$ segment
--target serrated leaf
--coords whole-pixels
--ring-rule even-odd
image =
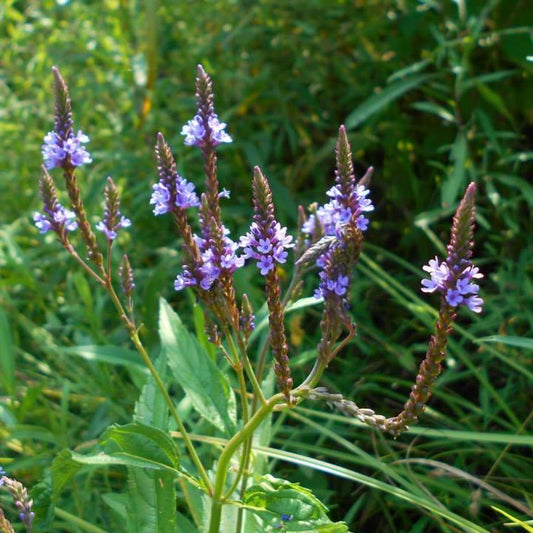
[[[353,129],[357,127],[373,115],[383,109],[392,102],[396,100],[408,92],[419,87],[434,76],[430,74],[422,74],[413,76],[401,81],[395,82],[385,88],[380,92],[371,96],[361,104],[346,118],[345,125],[348,130]]]
[[[33,502],[33,506],[32,508],[35,514],[33,526],[34,526],[34,531],[51,531],[54,514],[54,506],[52,500],[52,490],[49,476],[47,475],[44,479],[32,487],[29,494],[30,498]]]
[[[167,359],[174,378],[184,390],[190,399],[194,407],[202,416],[216,427],[229,435],[234,434],[236,415],[235,399],[228,380],[218,368],[197,340],[183,325],[178,315],[174,312],[166,301],[161,298],[160,305],[159,330],[162,347],[166,354]]]
[[[327,516],[327,509],[324,504],[313,495],[311,491],[297,484],[265,475],[260,482],[248,488],[242,501],[248,510],[255,513],[261,520],[265,529],[284,527],[284,531],[295,531],[341,533],[349,530],[344,523],[332,523]]]
[[[80,469],[81,465],[72,458],[73,453],[69,450],[62,450],[53,461],[51,471],[52,498],[57,498],[60,494],[65,486],[69,483],[72,478]]]
[[[176,513],[176,493],[174,483],[175,474],[171,472],[149,469],[129,468],[128,487],[126,505],[127,513],[126,517],[127,531],[133,533],[147,533],[152,531],[173,533],[177,532]],[[165,432],[169,431],[169,413],[164,398],[151,375],[143,388],[135,407],[134,421],[154,426]],[[162,381],[166,382],[168,370],[165,352],[162,352],[154,363]]]
[[[104,454],[110,457],[123,460],[123,464],[128,464],[131,460],[131,466],[144,466],[162,469],[177,470],[179,466],[179,453],[175,442],[166,432],[154,427],[136,422],[122,426],[113,426],[106,431],[101,439],[104,447]]]

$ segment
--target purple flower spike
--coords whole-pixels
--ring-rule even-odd
[[[287,249],[294,247],[291,236],[286,235],[287,228],[283,227],[277,222],[272,225],[260,225],[256,222],[253,222],[249,232],[244,236],[240,240],[239,246],[244,249],[244,257],[247,259],[255,259],[262,275],[266,275],[271,270],[275,269],[275,262],[281,263],[285,263],[288,255]]]
[[[198,113],[193,119],[187,122],[187,124],[182,127],[181,134],[185,136],[184,144],[188,146],[194,146],[203,147],[207,142],[208,133],[202,122],[202,118]],[[210,138],[210,143],[212,146],[216,146],[222,143],[231,143],[232,139],[225,131],[227,124],[219,121],[217,114],[213,114],[208,117],[208,122]]]
[[[194,207],[198,207],[200,203],[195,191],[194,185],[175,173],[173,177],[174,184],[168,184],[168,177],[161,179],[158,183],[153,185],[153,192],[150,200],[150,204],[154,205],[153,213],[157,216],[174,211],[176,207],[183,209]],[[175,191],[175,200],[172,202],[172,194],[170,187]]]
[[[54,206],[54,210],[49,210],[45,208],[43,213],[37,212],[34,213],[33,217],[35,225],[41,234],[47,233],[49,231],[53,231],[59,233],[74,231],[78,226],[75,213],[56,203]]]
[[[71,131],[67,138],[63,139],[55,132],[50,132],[45,136],[42,148],[42,152],[45,168],[50,169],[60,167],[64,168],[68,164],[75,167],[92,162],[92,157],[83,145],[89,142],[89,138],[81,130],[75,136]]]
[[[131,226],[131,220],[121,215],[119,221],[115,224],[111,226],[110,221],[105,219],[101,221],[96,225],[96,229],[97,229],[105,234],[108,240],[114,240],[117,236],[117,231],[122,228],[126,228]]]
[[[126,228],[131,226],[131,220],[125,217],[121,214],[119,209],[120,205],[118,187],[114,184],[112,179],[108,177],[104,192],[105,198],[105,207],[103,220],[96,225],[96,229],[104,233],[109,241],[113,241],[117,236],[118,229]]]
[[[472,262],[473,235],[475,216],[475,200],[476,186],[472,182],[468,187],[464,196],[458,207],[453,220],[450,243],[447,248],[448,254],[446,260],[439,264],[438,258],[429,261],[429,265],[424,266],[423,270],[429,273],[430,279],[422,280],[422,291],[432,293],[437,291],[444,295],[448,305],[455,308],[463,304],[476,313],[481,313],[483,301],[478,295],[479,287],[474,280],[484,277]]]
[[[439,264],[438,258],[429,261],[429,264],[422,268],[429,273],[431,279],[423,279],[421,291],[427,293],[440,292],[445,295],[447,303],[452,307],[456,307],[462,304],[465,305],[474,312],[480,313],[482,309],[483,300],[477,296],[480,287],[472,281],[483,277],[478,268],[468,261],[461,270],[451,267],[446,260]]]
[[[353,185],[352,189],[347,193],[342,192],[338,185],[334,186],[327,191],[327,195],[333,200],[318,208],[315,215],[311,215],[307,221],[303,224],[302,231],[307,234],[313,235],[316,229],[316,218],[321,222],[325,236],[336,236],[340,238],[345,225],[353,221],[356,227],[361,231],[365,231],[368,229],[369,221],[363,213],[370,212],[375,209],[371,201],[367,196],[370,191],[362,185]]]

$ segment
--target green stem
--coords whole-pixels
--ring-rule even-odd
[[[56,507],[55,506],[54,511],[55,515],[71,525],[74,525],[78,528],[88,533],[108,533],[107,531],[96,526],[60,508]]]
[[[138,332],[133,323],[129,319],[109,279],[106,288],[117,310],[124,321],[128,330],[131,339],[156,383],[157,387],[163,396],[172,417],[175,421],[181,434],[190,456],[197,469],[204,484],[210,493],[212,492],[212,485],[184,425],[164,384],[157,370],[151,360],[139,337]]]
[[[277,404],[284,401],[284,394],[276,394],[269,399],[264,405],[260,407],[243,428],[231,438],[222,452],[218,462],[212,499],[210,523],[208,533],[219,533],[222,511],[222,506],[224,502],[223,494],[231,459],[241,444],[251,437],[257,428],[271,412]]]
[[[68,241],[62,244],[67,251],[86,272],[100,285],[106,289],[106,281],[93,270],[77,253],[72,245]]]
[[[266,402],[263,392],[254,372],[243,341],[239,335],[238,342],[241,354],[241,361],[243,365],[247,375],[251,383],[254,392],[253,405],[252,412],[254,412],[258,399],[263,406]]]

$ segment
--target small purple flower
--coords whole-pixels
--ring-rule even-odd
[[[324,230],[325,236],[331,236],[335,235],[340,238],[344,226],[352,220],[360,231],[366,231],[370,222],[362,213],[374,211],[374,207],[370,199],[366,198],[370,191],[362,185],[354,186],[348,196],[343,195],[338,185],[336,185],[327,190],[327,195],[332,199],[326,204],[317,209],[316,215],[311,215],[307,221],[303,224],[302,229],[304,233],[312,235],[315,231],[316,219],[318,218]]]
[[[231,274],[244,265],[245,258],[235,254],[240,246],[229,237],[229,230],[222,226],[224,244],[222,253],[217,252],[209,239],[194,235],[195,240],[201,253],[201,266],[194,275],[188,269],[184,269],[182,273],[178,275],[175,281],[174,287],[177,292],[187,287],[198,286],[204,290],[209,290],[220,277],[223,271]]]
[[[153,192],[150,200],[150,204],[154,205],[153,215],[161,215],[172,211],[177,207],[183,209],[200,206],[200,202],[195,192],[194,185],[183,178],[176,173],[174,176],[174,182],[172,185],[175,189],[175,201],[172,203],[172,193],[167,179],[161,180],[157,183],[153,185]]]
[[[182,127],[181,134],[185,136],[184,144],[188,146],[196,146],[201,147],[206,144],[208,134],[205,129],[200,114],[197,114],[193,119],[187,122],[187,124]],[[208,123],[210,132],[210,141],[213,146],[223,143],[231,143],[232,139],[225,131],[226,123],[220,122],[216,114],[211,114],[208,119]]]
[[[187,269],[184,269],[182,273],[177,276],[174,284],[174,288],[176,291],[180,291],[188,287],[192,286],[197,285],[197,281]]]
[[[320,269],[320,283],[314,294],[316,298],[333,299],[345,301],[350,282],[349,269],[346,264],[338,264],[338,251],[346,247],[346,233],[349,228],[363,232],[368,229],[369,221],[364,214],[374,210],[374,206],[368,197],[369,191],[365,186],[356,184],[355,177],[351,171],[343,179],[339,171],[338,171],[335,185],[327,191],[330,201],[317,209],[315,214],[312,214],[302,226],[302,232],[313,237],[317,231],[317,222],[319,222],[325,237],[335,237],[339,240],[317,258],[316,264]]]
[[[57,203],[53,212],[45,208],[43,213],[37,212],[34,213],[33,217],[35,225],[41,234],[47,233],[49,231],[54,231],[59,233],[63,231],[72,231],[76,229],[78,225],[75,213],[65,208]]]
[[[97,229],[105,234],[108,240],[113,241],[117,236],[117,231],[122,228],[126,228],[131,226],[131,220],[121,215],[119,221],[115,224],[111,225],[111,221],[105,218],[96,225],[96,229]]]
[[[113,241],[117,236],[118,229],[126,228],[131,226],[131,220],[122,215],[120,211],[120,205],[119,190],[113,181],[109,176],[104,190],[105,202],[104,215],[103,220],[96,225],[96,229],[104,233],[109,241]]]
[[[241,237],[239,246],[244,249],[244,257],[247,259],[255,259],[262,275],[266,275],[267,273],[275,268],[275,262],[281,263],[285,263],[288,256],[286,249],[294,247],[291,236],[286,235],[287,228],[283,227],[277,222],[268,228],[262,228],[255,222],[253,222],[249,231],[246,235]]]
[[[44,138],[44,142],[42,146],[42,152],[45,168],[50,169],[57,167],[64,167],[68,159],[71,166],[77,167],[92,162],[92,157],[83,145],[89,142],[89,137],[79,130],[75,137],[72,132],[66,140],[62,139],[57,133],[52,131],[47,134]]]
[[[429,273],[431,279],[422,279],[422,292],[431,293],[438,291],[444,294],[447,302],[450,306],[455,307],[463,304],[473,311],[477,313],[481,312],[483,301],[478,295],[479,287],[473,280],[483,277],[478,268],[468,261],[463,268],[451,268],[447,261],[439,262],[437,257],[429,261],[429,265],[424,266],[422,269]]]
[[[231,195],[231,192],[228,190],[224,188],[218,193],[219,198],[224,198],[229,199]]]

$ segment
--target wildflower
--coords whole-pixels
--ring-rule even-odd
[[[27,490],[20,482],[4,475],[1,479],[1,485],[5,486],[10,493],[19,512],[19,517],[26,526],[27,530],[31,532],[33,520],[35,515],[32,510],[33,502],[29,497]]]
[[[335,300],[339,297],[346,298],[350,280],[349,276],[351,268],[359,255],[362,244],[362,233],[368,229],[369,221],[365,214],[374,210],[374,206],[368,197],[369,191],[361,182],[367,181],[373,170],[371,166],[360,182],[356,182],[353,167],[351,152],[345,129],[341,125],[336,151],[337,157],[336,184],[327,191],[330,201],[316,210],[302,225],[302,232],[314,238],[318,236],[335,237],[336,241],[332,242],[323,254],[317,258],[316,263],[321,270],[319,274],[320,280],[319,286],[315,292],[315,297],[327,300],[331,295]],[[353,247],[353,253],[348,252]]]
[[[193,236],[201,255],[201,265],[195,275],[186,267],[177,277],[174,286],[175,290],[179,291],[185,288],[197,285],[203,289],[208,290],[212,287],[216,280],[220,279],[223,272],[231,274],[244,265],[245,258],[238,256],[236,252],[240,246],[229,237],[230,231],[222,225],[223,237],[223,245],[220,254],[205,231],[205,238],[195,235]]]
[[[245,257],[255,259],[262,275],[266,276],[265,290],[267,297],[267,305],[269,310],[270,340],[273,356],[275,360],[274,369],[278,388],[285,396],[288,403],[292,402],[290,392],[293,385],[290,370],[287,343],[284,322],[284,312],[281,302],[281,294],[279,278],[275,266],[275,262],[284,263],[287,258],[287,248],[293,248],[292,237],[286,235],[286,230],[275,219],[274,207],[269,183],[259,168],[255,166],[252,186],[254,211],[254,220],[249,233],[241,238],[239,245],[244,248]]]
[[[48,169],[59,167],[63,168],[69,165],[76,167],[92,162],[92,157],[83,145],[89,142],[89,138],[81,130],[75,135],[69,130],[69,136],[65,139],[61,138],[56,132],[53,131],[48,133],[44,138],[44,143],[42,146],[42,153],[45,167]]]
[[[153,185],[153,192],[149,203],[155,206],[153,212],[155,216],[171,212],[177,207],[183,209],[191,207],[198,207],[200,203],[195,191],[194,185],[183,178],[177,172],[172,176],[168,176],[161,179],[158,183]]]
[[[231,143],[232,139],[225,131],[227,124],[219,121],[218,116],[213,113],[207,117],[208,128],[205,127],[203,117],[198,113],[195,117],[182,127],[181,134],[185,136],[184,144],[188,146],[196,146],[201,147],[209,142],[212,146],[216,146],[222,143]]]
[[[287,228],[281,227],[280,222],[274,222],[259,225],[257,222],[253,222],[249,231],[246,235],[241,237],[239,246],[244,249],[244,255],[246,259],[255,259],[260,270],[261,275],[265,275],[271,270],[275,268],[275,262],[281,263],[285,263],[288,256],[287,249],[294,247],[291,236],[286,235]]]
[[[302,231],[307,234],[313,235],[316,230],[317,218],[320,223],[326,236],[336,236],[342,239],[342,232],[345,225],[351,222],[361,231],[365,231],[368,229],[369,221],[363,213],[373,211],[374,207],[370,199],[366,198],[370,191],[362,185],[356,185],[353,183],[348,192],[343,192],[337,184],[328,190],[327,194],[332,200],[326,204],[317,209],[316,214],[312,214],[302,226]]]
[[[78,224],[75,218],[75,213],[56,203],[54,209],[50,210],[45,207],[43,213],[35,212],[33,216],[35,225],[41,234],[46,233],[51,230],[58,233],[65,231],[73,231],[77,228]]]
[[[104,193],[105,197],[105,207],[104,218],[96,225],[96,229],[104,233],[109,241],[113,241],[117,236],[118,229],[129,227],[131,226],[131,220],[122,215],[119,210],[119,194],[118,189],[110,177],[108,178]]]
[[[54,180],[43,167],[39,183],[40,193],[43,204],[43,212],[35,212],[33,216],[35,224],[41,234],[43,234],[49,231],[55,231],[62,242],[66,242],[66,236],[67,232],[75,230],[78,226],[75,213],[61,205],[58,199]]]
[[[247,342],[251,334],[255,328],[255,316],[248,298],[247,294],[243,294],[242,301],[240,317],[240,325],[242,330],[244,334],[245,342]]]
[[[431,279],[422,279],[422,292],[431,293],[438,291],[444,295],[448,304],[454,308],[462,304],[467,306],[472,312],[481,313],[483,301],[478,295],[479,287],[473,280],[478,279],[483,277],[478,268],[468,261],[464,262],[462,269],[451,268],[447,261],[439,262],[437,257],[429,261],[429,265],[424,266],[422,269],[429,273]]]

